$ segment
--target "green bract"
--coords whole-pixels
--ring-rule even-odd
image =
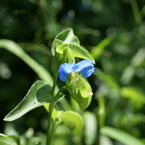
[[[78,104],[80,107],[82,111],[86,109],[90,103],[92,98],[92,90],[90,85],[87,81],[86,79],[81,76],[80,75],[79,79],[77,83],[77,86],[78,92],[74,93],[73,91],[73,87],[74,87],[71,79],[71,75],[69,75],[66,82],[66,87],[67,85],[68,90],[72,97]]]
[[[72,29],[70,28],[58,34],[54,40],[52,46],[52,53],[60,62],[60,59],[63,63],[66,62],[75,62],[74,58],[76,57],[84,59],[91,60],[92,60],[94,64],[95,62],[92,56],[91,55],[84,47],[80,46],[80,43],[78,39],[74,34]]]
[[[52,54],[55,55],[56,49],[58,46],[58,44],[59,46],[61,42],[62,44],[65,43],[70,43],[78,45],[80,45],[80,43],[78,39],[74,34],[72,29],[70,28],[68,29],[63,31],[56,36],[53,42],[51,52],[52,50]]]
[[[65,50],[70,49],[72,53],[71,52],[71,56],[80,58],[93,61],[93,63],[95,63],[93,58],[90,54],[84,47],[69,43],[64,44],[60,45],[56,48],[56,52],[57,52],[62,55],[63,54]]]

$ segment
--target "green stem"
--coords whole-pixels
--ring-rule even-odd
[[[54,123],[52,118],[52,114],[54,107],[56,103],[57,102],[53,102],[49,104],[49,109],[48,107],[49,112],[48,117],[48,123],[47,132],[47,136],[46,145],[51,145],[53,136],[51,135],[53,134],[51,134],[54,129],[53,127]],[[54,79],[52,90],[52,97],[56,96],[55,95],[55,90],[57,81],[58,73],[57,73]]]
[[[51,102],[53,103],[50,103],[49,108],[48,121],[47,134],[47,138],[46,145],[51,145],[52,140],[51,137],[51,132],[53,120],[52,119],[52,115],[53,109],[55,105],[55,102]]]
[[[56,82],[57,84],[58,72],[55,76],[52,89],[52,96],[56,95],[55,94]]]
[[[61,88],[60,89],[57,93],[57,95],[61,92],[67,89],[67,88],[68,87],[64,86]]]
[[[56,129],[58,125],[57,121],[55,121],[52,126],[51,133],[50,132],[51,137],[50,138],[50,142],[52,142],[55,132]]]

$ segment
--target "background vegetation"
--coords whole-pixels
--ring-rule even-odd
[[[145,137],[145,109],[144,111],[145,95],[144,85],[145,79],[145,9],[145,5],[144,0],[117,0],[74,0],[72,1],[64,0],[0,0],[0,39],[9,39],[19,44],[30,56],[47,69],[53,76],[53,63],[52,56],[50,51],[52,42],[55,36],[62,30],[70,27],[73,28],[75,35],[79,38],[81,45],[88,49],[96,60],[96,73],[88,79],[88,80],[92,86],[94,93],[93,99],[91,104],[85,113],[90,114],[96,128],[97,129],[92,138],[87,134],[85,129],[83,134],[73,137],[67,129],[62,126],[57,130],[54,144],[65,145],[72,144],[81,145],[79,144],[93,145],[97,144],[99,137],[100,139],[98,130],[105,125],[123,130],[136,137],[144,141]],[[32,111],[16,121],[10,122],[4,122],[3,120],[4,116],[20,102],[33,82],[39,78],[35,72],[31,68],[15,55],[4,49],[0,49],[0,109],[0,132],[7,134],[16,134],[20,135],[22,140],[27,141],[34,134],[36,141],[38,136],[45,137],[47,118],[45,109],[41,107]],[[123,145],[123,143],[113,139],[103,136],[107,142],[101,145]],[[33,130],[36,132],[33,134]],[[32,143],[26,143],[31,145]]]

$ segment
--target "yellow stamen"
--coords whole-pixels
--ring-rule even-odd
[[[79,76],[78,72],[71,72],[71,77],[72,81],[73,85],[72,83],[73,87],[73,92],[76,93],[78,92],[77,84],[76,84],[79,78]]]

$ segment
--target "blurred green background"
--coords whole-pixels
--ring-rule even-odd
[[[145,91],[144,87],[145,83],[145,20],[145,1],[143,0],[135,1],[137,0],[74,0],[72,1],[66,0],[0,0],[0,39],[9,39],[19,44],[29,55],[53,74],[53,64],[51,52],[51,45],[54,38],[58,33],[65,29],[70,27],[73,28],[75,35],[79,38],[81,45],[88,49],[94,57],[96,62],[96,72],[88,79],[93,89],[94,94],[92,102],[87,111],[93,114],[98,122],[98,130],[104,125],[118,128],[123,130],[140,139],[145,139],[145,112],[144,108],[145,98]],[[45,134],[47,125],[47,113],[43,107],[37,108],[16,121],[10,122],[4,122],[3,119],[7,113],[11,110],[21,101],[32,84],[34,82],[39,78],[32,69],[16,56],[3,48],[0,51],[0,125],[0,132],[8,134],[17,134],[22,136],[22,140],[28,139],[33,133],[34,128],[37,141],[37,136],[41,136],[45,138]],[[65,145],[72,144],[81,145],[97,145],[97,138],[91,142],[87,141],[86,136],[81,134],[79,137],[73,137],[68,130],[60,127],[57,131],[54,144]],[[112,139],[109,144],[101,144],[104,145],[124,145],[121,143]],[[30,145],[34,143],[26,143]],[[100,113],[102,108],[103,113]]]

